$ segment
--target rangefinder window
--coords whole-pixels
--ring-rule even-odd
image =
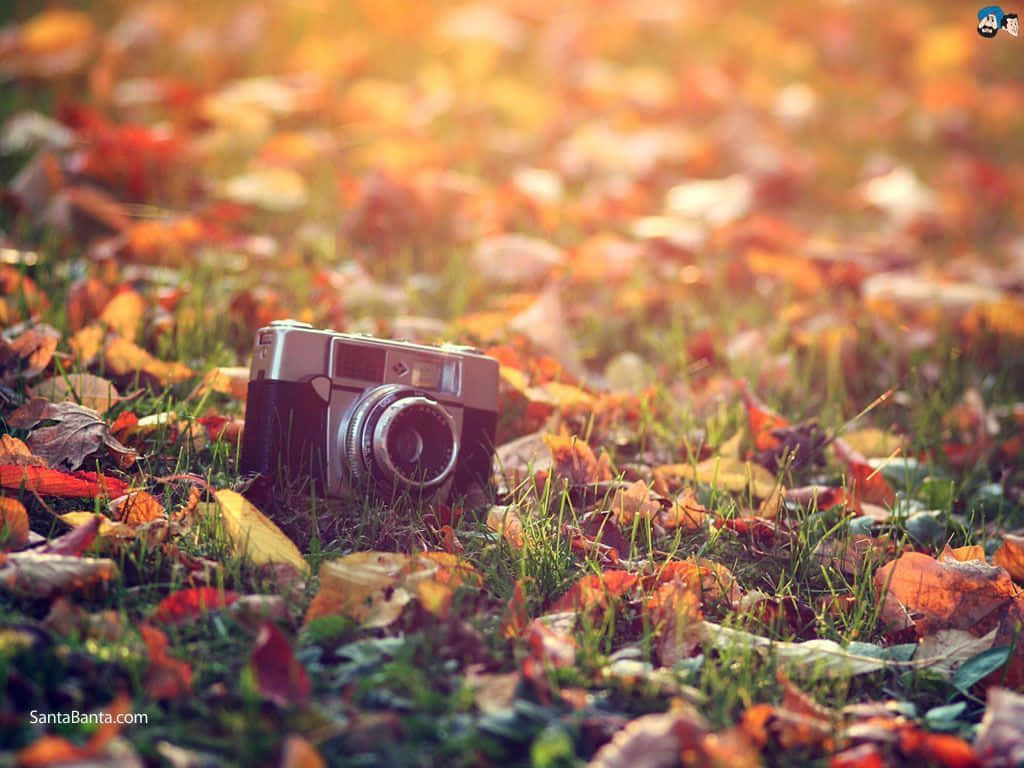
[[[387,353],[384,348],[358,344],[352,344],[337,342],[334,353],[334,376],[377,382],[383,382]]]
[[[410,382],[412,386],[436,390],[440,388],[442,367],[438,364],[433,362],[419,360],[413,363]]]

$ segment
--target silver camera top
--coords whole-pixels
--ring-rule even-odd
[[[494,410],[499,368],[497,361],[472,347],[448,344],[433,346],[382,339],[368,335],[313,328],[310,324],[294,320],[275,321],[258,331],[249,378],[288,381],[301,381],[323,376],[330,378],[332,387],[365,387],[371,384],[397,384],[429,392],[440,400],[456,401],[464,407]]]

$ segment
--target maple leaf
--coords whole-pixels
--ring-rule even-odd
[[[136,452],[125,446],[110,434],[110,428],[94,410],[70,402],[52,403],[41,398],[35,398],[9,417],[8,422],[16,428],[33,430],[27,441],[27,446],[53,468],[74,470],[81,466],[87,457],[104,445],[109,449],[123,468],[135,462]],[[32,429],[43,420],[56,421],[56,425]]]

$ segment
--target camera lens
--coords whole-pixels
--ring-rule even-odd
[[[354,408],[345,433],[345,449],[350,470],[356,480],[373,480],[381,490],[396,491],[406,488],[432,489],[446,481],[455,467],[458,453],[458,437],[454,420],[445,408],[428,395],[419,391],[391,385],[377,388],[364,395]]]

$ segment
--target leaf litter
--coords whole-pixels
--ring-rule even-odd
[[[568,5],[557,13],[528,2],[433,6],[228,3],[215,11],[202,5],[2,11],[0,71],[12,95],[1,109],[0,302],[0,582],[5,608],[0,647],[13,658],[0,717],[13,724],[17,764],[138,764],[138,753],[191,765],[212,749],[220,761],[321,765],[350,752],[362,763],[409,764],[415,754],[443,754],[458,764],[749,765],[819,761],[835,765],[1010,765],[1020,762],[1020,585],[1024,583],[1021,358],[1024,312],[1017,154],[1023,113],[1009,27],[986,41],[951,3],[911,3],[896,14],[868,5],[693,8],[657,2]],[[301,484],[264,496],[237,477],[235,460],[245,425],[249,352],[255,328],[286,316],[341,330],[478,345],[501,362],[494,489],[415,511],[313,497]],[[154,744],[139,726],[59,733],[28,723],[21,710],[48,708],[57,697],[87,711],[147,710],[175,740]]]

